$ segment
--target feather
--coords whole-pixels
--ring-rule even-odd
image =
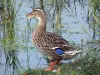
[[[65,51],[65,54],[74,55],[80,53],[81,53],[81,51],[75,50],[71,51]]]
[[[58,49],[57,47],[56,52],[60,55],[64,54],[64,53],[59,47]]]

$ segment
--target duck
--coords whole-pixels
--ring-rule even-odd
[[[80,53],[82,51],[76,50],[71,44],[70,46],[69,42],[62,37],[58,35],[55,33],[51,32],[47,32],[46,29],[46,24],[47,20],[46,22],[47,16],[46,18],[46,13],[43,9],[39,8],[33,8],[32,12],[31,12],[26,15],[28,19],[34,18],[38,19],[37,25],[35,29],[32,34],[32,41],[36,48],[45,56],[50,60],[49,67],[44,69],[44,71],[53,71],[55,66],[60,63],[61,60],[64,60],[71,59]]]

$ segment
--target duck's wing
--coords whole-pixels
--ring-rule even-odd
[[[56,34],[49,32],[48,32],[45,34],[46,35],[41,38],[45,41],[42,42],[44,43],[47,48],[48,46],[48,49],[55,50],[57,48],[59,48],[63,50],[64,51],[69,51],[74,49],[68,42],[68,41],[63,38],[60,36],[59,36]]]

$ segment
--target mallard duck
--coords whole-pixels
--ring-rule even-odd
[[[70,59],[72,58],[77,54],[81,52],[76,50],[68,43],[69,42],[60,36],[56,34],[51,32],[47,32],[46,29],[46,14],[44,10],[39,8],[36,8],[35,10],[34,8],[32,12],[27,14],[27,18],[29,19],[33,18],[33,17],[38,19],[38,21],[36,29],[33,31],[32,36],[32,40],[37,49],[44,55],[48,57],[50,61],[49,67],[50,65],[50,67],[45,69],[45,71],[51,71],[53,70],[55,65],[59,64],[60,61],[66,59]]]

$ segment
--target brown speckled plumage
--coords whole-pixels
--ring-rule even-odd
[[[33,42],[40,52],[45,55],[50,56],[58,60],[61,60],[62,59],[60,55],[59,55],[54,51],[56,50],[51,48],[56,47],[58,47],[62,49],[64,51],[69,51],[73,50],[73,47],[64,39],[60,36],[59,36],[56,34],[50,32],[46,32],[46,15],[44,11],[40,9],[34,9],[33,12],[32,12],[27,15],[29,19],[30,18],[34,17],[37,18],[39,20],[37,24],[37,28],[35,30],[32,35],[32,38]],[[70,58],[69,56],[68,58]]]

